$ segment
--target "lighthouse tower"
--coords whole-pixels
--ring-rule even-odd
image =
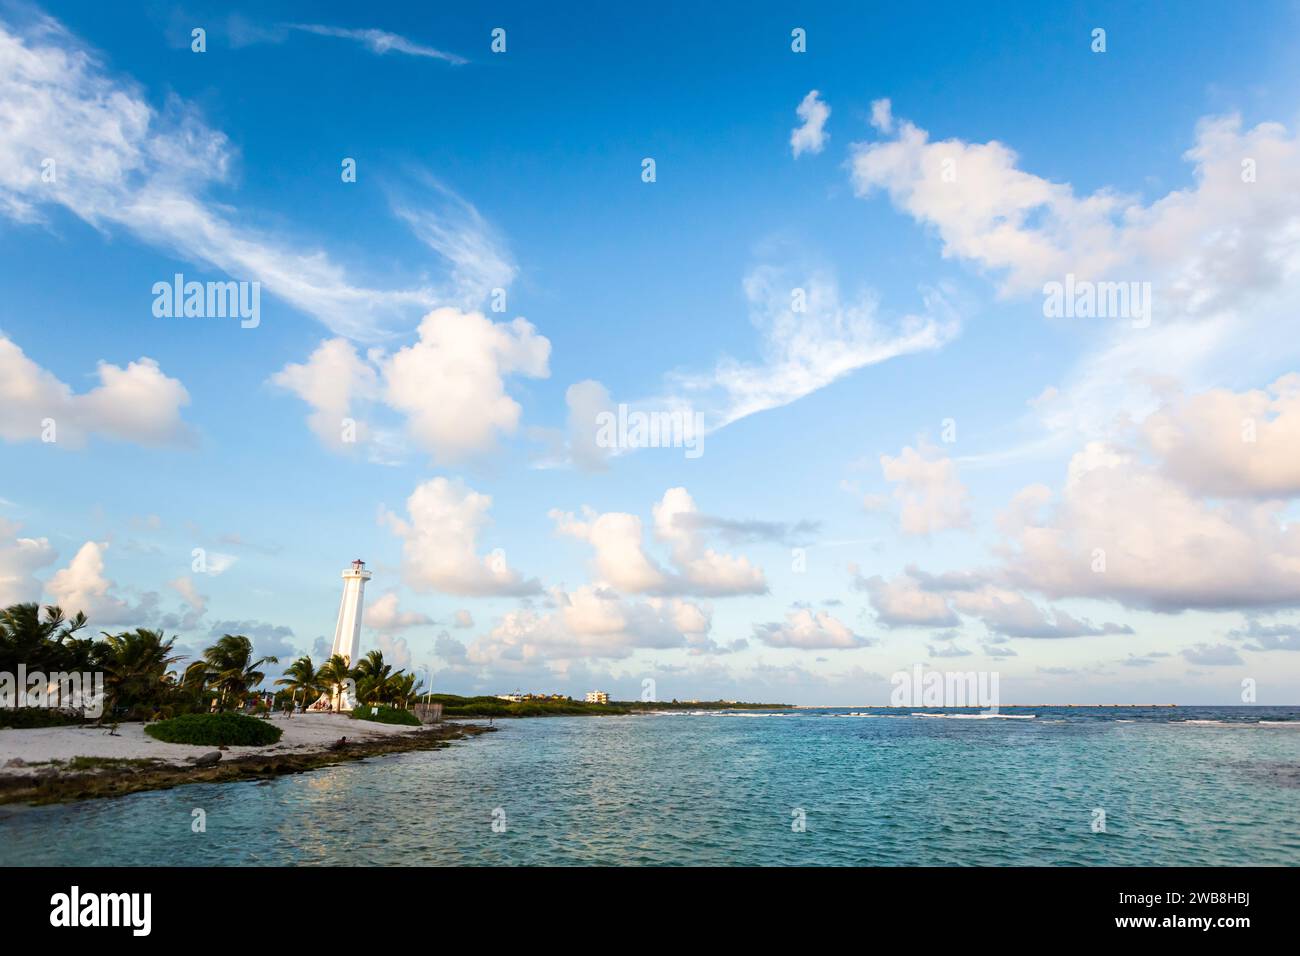
[[[342,574],[344,585],[338,618],[330,655],[342,655],[351,666],[356,664],[362,620],[365,582],[372,577],[361,559],[356,559]],[[310,710],[331,710],[335,709],[334,694],[341,693],[342,699],[339,703],[339,709],[349,711],[355,707],[354,689],[350,686],[329,689],[311,706]]]

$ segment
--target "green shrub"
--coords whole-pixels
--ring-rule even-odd
[[[414,712],[384,705],[371,705],[359,704],[351,713],[352,719],[358,719],[388,724],[419,726],[421,722]],[[372,708],[378,711],[372,714]]]
[[[7,708],[0,708],[0,729],[24,729],[79,725],[87,722],[80,716],[60,711],[37,708],[20,707],[15,709]]]
[[[145,733],[163,742],[211,746],[262,746],[279,742],[283,731],[270,722],[247,716],[230,713],[204,713],[200,714],[186,714],[146,725]]]

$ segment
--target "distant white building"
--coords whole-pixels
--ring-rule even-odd
[[[601,691],[590,691],[585,696],[585,701],[588,703],[609,704],[609,693]]]
[[[511,694],[497,694],[495,698],[505,701],[515,703],[522,702],[524,699],[524,695],[517,693]]]

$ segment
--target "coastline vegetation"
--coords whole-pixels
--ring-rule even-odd
[[[147,724],[143,731],[157,740],[170,743],[215,746],[262,746],[278,743],[284,731],[270,722],[239,714],[228,713],[189,713]]]
[[[247,711],[265,714],[273,707],[308,706],[321,695],[329,695],[334,710],[341,709],[344,687],[354,688],[355,698],[362,704],[408,710],[419,697],[421,686],[415,675],[391,668],[379,650],[371,651],[354,666],[337,654],[317,669],[308,655],[298,658],[275,683],[280,689],[274,693],[260,690],[266,679],[266,666],[280,663],[275,656],[256,657],[253,642],[245,635],[225,634],[183,669],[178,666],[183,658],[175,652],[176,637],[167,637],[162,631],[144,628],[93,637],[81,636],[88,623],[82,612],[68,619],[60,607],[21,603],[0,610],[0,672],[18,673],[20,663],[31,673],[103,673],[104,691],[98,722],[154,721],[183,716]],[[86,721],[85,700],[80,711],[62,705],[45,708],[0,707],[0,729],[63,726]]]
[[[0,610],[0,671],[16,673],[20,662],[31,672],[103,672],[104,698],[99,722],[150,721],[253,713],[266,716],[272,708],[308,708],[322,697],[332,711],[342,711],[345,695],[357,700],[354,718],[415,726],[420,722],[410,708],[419,700],[442,704],[444,718],[471,718],[621,715],[662,711],[786,708],[790,705],[724,701],[614,701],[604,704],[554,697],[509,701],[495,697],[424,693],[416,676],[387,664],[380,650],[373,650],[354,664],[338,654],[318,666],[306,654],[293,661],[275,681],[276,692],[262,691],[267,665],[280,663],[276,656],[256,657],[253,642],[246,635],[224,634],[189,665],[179,668],[182,657],[174,651],[176,638],[146,627],[93,638],[80,636],[88,622],[81,612],[68,619],[59,607],[24,603]],[[0,708],[0,728],[60,726],[85,721],[85,715],[62,707],[43,710]],[[219,736],[235,725],[224,721],[191,720],[177,725],[198,742],[200,724],[211,723],[210,736]]]
[[[421,721],[413,711],[382,705],[375,706],[363,704],[354,709],[350,716],[354,719],[388,724],[417,726],[421,726]]]

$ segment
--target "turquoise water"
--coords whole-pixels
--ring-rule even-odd
[[[1092,710],[1042,708],[1033,720],[959,720],[890,716],[852,717],[805,711],[782,715],[679,715],[498,721],[498,731],[433,752],[396,755],[268,781],[193,786],[60,807],[0,809],[0,865],[518,864],[929,865],[1095,864],[1123,865],[1300,864],[1300,708],[1259,708]],[[206,833],[191,832],[196,808],[206,812]],[[1093,833],[1094,809],[1105,810],[1105,832]],[[1289,727],[1255,724],[1260,718],[1292,722]]]

